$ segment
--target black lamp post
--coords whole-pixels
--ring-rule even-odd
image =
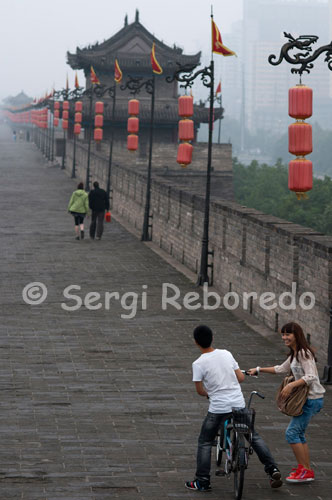
[[[72,169],[71,178],[76,178],[76,138],[75,129],[74,131],[73,150],[73,158]],[[72,99],[75,103],[83,94],[83,88],[78,86],[71,92],[71,95]],[[74,122],[75,124],[75,119]]]
[[[167,77],[166,80],[170,83],[175,80],[181,83],[180,87],[185,88],[192,87],[195,80],[200,77],[204,86],[210,89],[209,121],[208,150],[206,185],[204,220],[201,254],[200,269],[197,281],[197,285],[200,286],[205,283],[209,283],[208,270],[211,266],[208,262],[208,257],[214,253],[208,250],[209,240],[209,222],[210,200],[211,171],[212,165],[212,144],[213,122],[214,87],[214,61],[212,60],[209,66],[197,71],[198,72],[193,73],[194,68],[189,66],[179,66],[178,70],[174,73],[173,77]],[[179,76],[183,73],[188,73],[185,75]]]
[[[218,129],[218,144],[220,144],[221,136],[221,129],[222,111],[222,94],[219,95],[221,96],[217,96],[216,95],[215,100],[219,105],[220,109],[220,115]]]
[[[129,76],[129,80],[125,84],[121,86],[121,90],[129,89],[130,93],[134,95],[138,94],[143,87],[147,93],[151,95],[151,105],[150,124],[149,147],[148,174],[147,179],[146,200],[145,202],[144,217],[141,241],[151,241],[151,236],[148,229],[152,226],[149,222],[151,217],[150,213],[151,197],[151,185],[152,163],[153,137],[154,118],[155,96],[155,75],[154,72],[152,78],[145,80],[141,77],[136,77],[136,78]]]
[[[111,187],[111,179],[112,157],[113,153],[114,131],[115,114],[116,94],[116,84],[112,87],[110,87],[108,91],[110,96],[112,99],[112,119],[111,138],[110,143],[109,162],[108,166],[107,185],[107,190],[106,188],[108,198],[110,199]]]
[[[54,91],[54,97],[58,98],[61,97],[63,98],[63,101],[67,101],[69,98],[70,92],[69,88],[67,88],[60,91]],[[66,131],[64,128],[63,133],[63,149],[62,160],[61,169],[65,169],[65,165],[66,147]],[[63,114],[63,109],[62,112]]]
[[[310,73],[314,66],[313,62],[323,53],[326,53],[324,61],[328,63],[328,67],[332,72],[332,41],[330,44],[317,48],[312,54],[312,45],[318,41],[319,37],[314,35],[303,35],[295,39],[291,34],[284,32],[285,37],[289,40],[281,48],[279,58],[272,54],[269,56],[268,60],[271,65],[277,66],[284,60],[290,64],[297,66],[300,65],[300,68],[292,68],[291,73],[300,75],[300,85],[303,72]],[[328,353],[327,366],[325,364],[322,382],[327,385],[332,385],[332,304],[329,310],[329,330]],[[294,49],[302,51],[294,55]]]

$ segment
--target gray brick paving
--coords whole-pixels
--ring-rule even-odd
[[[195,394],[191,378],[191,363],[199,354],[191,339],[192,328],[200,322],[208,323],[215,331],[215,346],[231,349],[243,368],[265,363],[271,364],[283,358],[283,350],[277,341],[271,341],[250,330],[244,322],[225,310],[211,311],[161,310],[161,284],[168,281],[177,285],[183,294],[194,289],[193,284],[117,223],[107,226],[103,241],[74,241],[72,217],[66,213],[67,201],[76,184],[57,168],[48,166],[33,144],[12,143],[8,129],[0,129],[1,297],[0,381],[1,399],[0,426],[0,498],[32,500],[83,500],[116,499],[132,500],[201,498],[202,494],[186,492],[183,481],[192,479],[195,468],[196,441],[202,419],[207,409],[207,402]],[[276,492],[271,490],[257,458],[252,456],[246,478],[244,498],[266,500],[290,497],[327,500],[331,498],[331,406],[329,389],[324,410],[312,423],[309,438],[313,463],[318,480],[311,485],[285,486]],[[247,380],[244,385],[245,394],[258,387],[266,396],[266,400],[256,402],[259,428],[277,458],[284,475],[295,463],[283,434],[289,419],[278,412],[273,400],[279,379],[265,376],[258,380]],[[142,285],[148,285],[148,311],[139,310],[135,319],[121,319],[123,310],[118,302],[112,300],[110,308],[91,311],[83,307],[79,311],[65,312],[60,302],[73,303],[63,298],[63,289],[70,284],[81,285],[80,297],[92,291],[142,292]],[[39,306],[26,305],[22,299],[22,287],[33,281],[43,282],[48,288],[48,299]],[[232,499],[232,481],[212,476],[214,490],[210,498]]]

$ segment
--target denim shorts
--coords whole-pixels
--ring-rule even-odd
[[[286,440],[289,444],[306,443],[305,434],[306,429],[311,419],[315,414],[319,413],[323,406],[324,397],[317,399],[307,399],[303,407],[303,411],[302,415],[297,416],[293,417],[286,431]]]

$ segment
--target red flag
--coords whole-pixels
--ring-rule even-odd
[[[74,85],[76,89],[79,88],[79,84],[78,80],[77,71],[75,74],[75,83]]]
[[[91,65],[90,75],[91,83],[94,84],[100,84],[100,82],[92,66]]]
[[[236,56],[236,53],[232,51],[225,46],[222,41],[221,35],[216,25],[212,18],[212,52],[220,54],[224,56]]]
[[[163,72],[163,71],[156,58],[155,53],[155,44],[153,41],[153,44],[151,54],[151,63],[153,72],[157,74],[162,74]]]
[[[217,87],[216,92],[216,97],[220,92],[221,94],[221,81],[220,81]]]
[[[114,77],[114,79],[116,83],[120,83],[122,79],[122,72],[121,70],[117,59],[115,59]]]

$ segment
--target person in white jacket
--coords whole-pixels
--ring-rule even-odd
[[[290,445],[297,461],[297,467],[293,469],[285,481],[295,483],[312,482],[315,478],[314,472],[311,468],[309,450],[305,435],[306,430],[311,419],[316,414],[322,409],[323,405],[325,389],[320,383],[316,365],[316,361],[314,351],[307,342],[301,326],[293,322],[284,325],[281,329],[282,340],[289,349],[289,353],[287,358],[283,364],[270,367],[257,367],[249,370],[250,375],[255,375],[261,373],[283,374],[288,375],[291,371],[295,380],[284,388],[281,394],[286,397],[297,387],[307,384],[309,387],[308,397],[303,407],[303,412],[300,416],[293,417],[286,430],[286,440]]]

